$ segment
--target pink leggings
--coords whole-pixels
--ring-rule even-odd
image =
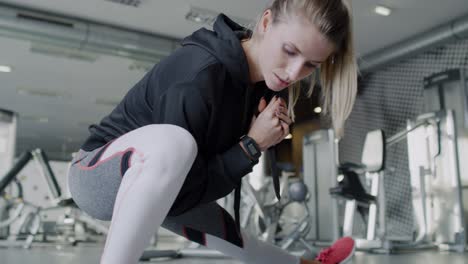
[[[247,263],[262,263],[266,264],[283,263],[299,263],[299,258],[290,254],[275,246],[262,242],[242,231],[237,234],[233,218],[215,202],[198,206],[179,216],[167,216],[167,215],[179,192],[197,154],[197,145],[191,134],[183,128],[173,125],[160,124],[145,126],[127,133],[104,146],[91,152],[81,150],[72,162],[69,174],[69,187],[75,203],[84,211],[95,218],[103,220],[112,220],[101,259],[101,264],[128,264],[137,263],[152,236],[160,225],[191,240]]]

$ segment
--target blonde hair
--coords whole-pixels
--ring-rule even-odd
[[[322,89],[322,95],[323,113],[330,115],[333,127],[338,137],[342,137],[344,130],[344,125],[346,120],[350,114],[356,98],[358,69],[355,58],[352,27],[351,7],[345,1],[351,0],[274,0],[272,4],[266,9],[272,12],[273,24],[295,15],[302,15],[310,21],[335,46],[335,52],[326,61],[322,63],[320,70],[320,81]],[[294,107],[300,95],[301,88],[299,81],[289,87],[289,115],[294,120],[295,116],[294,111]],[[307,92],[307,96],[311,98],[315,82],[315,73],[312,73],[310,86]],[[255,37],[255,29],[251,38]]]

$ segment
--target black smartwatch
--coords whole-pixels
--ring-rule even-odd
[[[245,135],[241,137],[241,143],[244,147],[244,148],[254,160],[252,161],[258,161],[258,160],[261,155],[261,151],[259,147],[255,141],[250,137],[246,135]]]

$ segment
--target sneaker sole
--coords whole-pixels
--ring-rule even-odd
[[[345,259],[338,264],[342,264],[351,263],[351,260],[354,255],[356,247],[356,245],[354,244],[351,254]]]

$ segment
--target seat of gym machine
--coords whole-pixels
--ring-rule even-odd
[[[361,164],[345,163],[339,169],[343,178],[336,187],[330,188],[330,195],[341,197],[348,200],[355,200],[361,204],[368,205],[376,202],[376,197],[367,193],[361,182],[359,178],[359,174],[366,171],[365,166]]]

